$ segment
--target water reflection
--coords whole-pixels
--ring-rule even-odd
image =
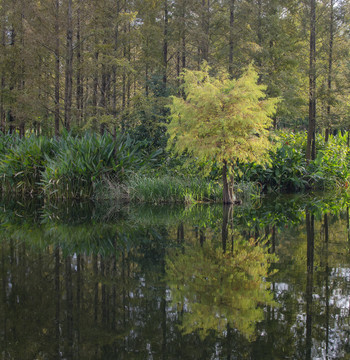
[[[104,204],[71,204],[61,205],[6,202],[0,214],[1,227],[0,262],[0,347],[2,359],[280,359],[344,358],[349,351],[349,285],[350,275],[348,198],[338,198],[332,194],[326,198],[300,198],[268,199],[254,208],[237,207],[225,210],[221,206],[169,207],[121,207],[114,209]],[[267,278],[267,265],[275,253],[279,260],[272,265],[277,272]]]
[[[268,249],[265,243],[259,243],[252,239],[248,241],[237,238],[233,249],[229,251],[224,250],[212,241],[207,241],[203,243],[186,245],[183,251],[178,251],[167,258],[167,282],[170,287],[172,303],[184,313],[180,327],[183,334],[190,334],[196,331],[203,340],[210,330],[223,334],[233,327],[248,339],[252,339],[255,334],[255,324],[264,319],[263,306],[274,306],[278,305],[273,301],[273,294],[269,291],[270,285],[266,280],[270,263],[276,258],[268,253]]]

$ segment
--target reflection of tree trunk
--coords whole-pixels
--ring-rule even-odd
[[[94,304],[94,319],[95,323],[97,323],[98,317],[98,295],[99,297],[98,290],[98,257],[99,256],[95,255],[93,257],[93,266],[95,279]]]
[[[177,242],[179,243],[183,243],[184,237],[184,226],[182,222],[181,222],[178,227],[177,230]]]
[[[123,250],[122,259],[122,284],[123,282],[122,295],[123,313],[123,322],[124,328],[125,330],[126,324],[126,288],[125,269],[125,253]]]
[[[346,214],[347,222],[347,228],[348,240],[350,243],[350,214],[349,207],[347,207],[347,216]]]
[[[274,225],[272,229],[271,245],[270,252],[274,254],[276,249],[276,225]]]
[[[232,346],[232,339],[233,341],[232,334],[232,330],[229,324],[227,324],[227,334],[226,338],[227,342],[227,360],[231,360]]]
[[[329,305],[330,296],[329,291],[329,279],[330,273],[328,261],[328,253],[329,235],[328,214],[325,214],[324,217],[325,238],[326,248],[325,247],[326,254],[326,269],[325,273],[326,277],[326,286],[325,284],[326,290],[325,288],[326,294],[326,358],[328,358],[329,344],[329,314],[330,316]]]
[[[114,252],[112,258],[112,276],[113,280],[112,295],[112,310],[111,314],[112,320],[112,330],[116,330],[116,286],[115,282],[117,277],[117,267],[116,248],[116,241],[115,239],[113,246],[114,244]]]
[[[224,205],[223,208],[223,213],[222,232],[222,242],[223,252],[225,253],[226,251],[228,235],[228,224],[230,215],[232,211],[232,205],[230,206]]]
[[[68,359],[71,359],[73,354],[73,298],[72,279],[71,256],[67,256],[66,261],[65,272],[66,288],[66,300],[67,322],[67,338],[66,342],[67,348],[66,354],[68,355]]]
[[[233,197],[232,184],[229,184],[228,180],[227,179],[227,173],[228,169],[227,166],[227,162],[225,159],[223,162],[222,174],[223,184],[223,203],[226,204],[232,204],[233,202]],[[232,181],[233,180],[229,181],[232,182]]]
[[[200,240],[200,244],[202,247],[205,241],[205,233],[203,228],[201,228],[200,231],[200,237],[199,235]]]
[[[167,349],[167,345],[166,347],[167,339],[167,332],[166,325],[167,327],[166,310],[166,287],[164,283],[163,286],[164,287],[161,302],[162,322],[162,359],[167,359],[167,353],[166,355]],[[163,273],[164,275],[165,273],[165,269]]]
[[[81,265],[82,259],[81,261],[81,256],[80,253],[77,257],[77,295],[76,293],[77,299],[77,310],[76,319],[77,337],[78,345],[77,349],[78,353],[78,358],[79,356],[80,334],[80,323],[81,303],[81,285],[82,287],[81,280]]]
[[[100,264],[100,268],[102,280],[101,292],[102,310],[102,323],[105,324],[106,324],[106,294],[105,275],[105,259],[101,256]]]
[[[307,247],[307,274],[306,297],[306,359],[311,359],[312,341],[312,306],[313,280],[314,254],[314,215],[311,215],[307,209],[306,213]]]
[[[55,352],[57,356],[57,358],[60,358],[60,250],[58,246],[57,246],[55,250],[55,283],[56,303],[55,324],[56,346]]]
[[[2,267],[1,265],[2,283],[2,291],[3,297],[2,297],[4,308],[5,309],[7,308],[6,303],[7,305],[7,297],[6,293],[7,287],[7,277],[5,273],[5,250],[3,242],[1,247],[2,251],[2,255],[1,260]],[[4,351],[6,357],[7,352],[7,311],[4,311],[3,314],[4,318],[3,323],[4,321],[3,328],[3,333]]]

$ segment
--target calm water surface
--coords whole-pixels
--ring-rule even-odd
[[[236,359],[350,359],[350,262],[349,197],[332,194],[324,197],[311,196],[268,198],[246,207],[224,208],[220,206],[198,205],[190,207],[135,207],[88,203],[52,204],[8,201],[1,204],[0,253],[0,359]]]

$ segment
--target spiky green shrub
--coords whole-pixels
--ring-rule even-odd
[[[57,149],[57,141],[49,138],[32,136],[22,139],[15,136],[11,138],[5,137],[0,143],[0,162],[1,186],[4,191],[19,192],[24,193],[36,191],[38,189],[42,171],[44,171],[47,159],[53,157]]]
[[[74,137],[70,135],[66,135],[60,140],[58,149],[54,158],[47,158],[46,167],[42,174],[42,184],[45,194],[52,196],[68,198],[89,197],[93,194],[95,185],[106,175],[113,176],[117,182],[123,182],[130,173],[140,168],[148,158],[142,153],[142,144],[133,142],[129,137],[119,136],[116,141],[109,135],[86,134],[81,137]]]

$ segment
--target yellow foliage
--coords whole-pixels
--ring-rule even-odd
[[[186,70],[183,75],[185,96],[186,99],[174,97],[170,106],[171,114],[171,121],[168,126],[168,131],[170,138],[169,147],[174,145],[178,152],[188,150],[199,159],[213,159],[217,161],[232,160],[263,162],[266,158],[267,150],[271,147],[268,138],[268,133],[272,122],[271,117],[275,112],[279,98],[266,99],[266,86],[258,84],[258,75],[251,64],[246,71],[238,80],[230,80],[226,74],[222,74],[217,78],[209,77],[209,68],[205,63],[200,71],[194,71]]]

